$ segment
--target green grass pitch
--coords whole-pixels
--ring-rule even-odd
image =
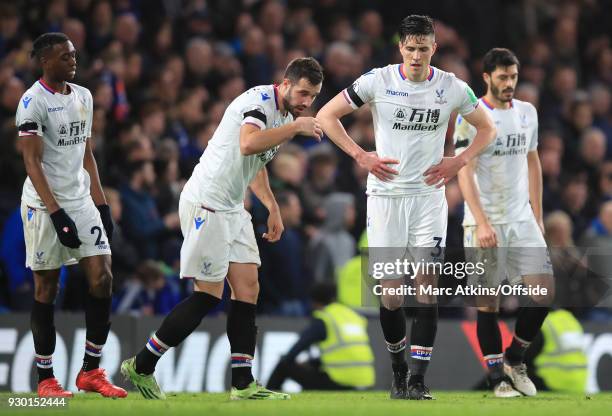
[[[0,415],[110,415],[114,416],[125,415],[136,416],[179,415],[217,416],[234,415],[242,416],[275,415],[297,416],[301,415],[316,416],[368,416],[383,415],[387,416],[432,415],[540,416],[549,415],[561,416],[578,415],[610,415],[612,411],[612,393],[589,395],[576,395],[553,393],[541,393],[535,398],[497,399],[484,392],[434,392],[436,401],[422,402],[389,400],[387,392],[313,392],[293,394],[290,401],[250,401],[230,402],[228,394],[196,393],[169,394],[166,401],[146,401],[137,393],[132,391],[127,398],[115,400],[106,399],[96,394],[77,394],[64,409],[8,408],[8,397],[36,397],[32,395],[0,394]]]

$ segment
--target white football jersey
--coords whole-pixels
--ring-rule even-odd
[[[220,211],[232,211],[242,208],[246,189],[259,170],[273,158],[278,150],[277,146],[259,154],[246,156],[241,154],[239,139],[241,126],[245,124],[254,124],[262,130],[276,128],[293,121],[291,113],[284,115],[279,111],[278,103],[280,99],[277,89],[274,85],[252,87],[231,102],[226,110],[220,123],[182,192],[182,197],[193,204],[203,204],[212,209]]]
[[[69,82],[70,93],[65,95],[53,90],[41,79],[33,84],[23,95],[19,103],[16,115],[16,122],[20,137],[39,136],[43,139],[42,169],[53,194],[61,208],[76,209],[82,206],[90,194],[90,178],[83,166],[83,159],[87,140],[91,135],[93,108],[93,100],[90,90]],[[22,199],[27,205],[36,208],[46,208],[28,176],[23,186]]]
[[[502,224],[529,220],[533,215],[529,200],[529,186],[527,153],[537,149],[538,141],[538,118],[536,109],[529,103],[514,99],[509,109],[495,109],[482,97],[480,100],[494,121],[497,131],[497,137],[477,158],[475,174],[475,181],[478,188],[483,209],[492,224]],[[459,116],[455,125],[454,139],[457,154],[461,153],[472,141],[476,133],[475,128]],[[473,215],[465,202],[464,225],[476,225]]]
[[[431,67],[429,75],[424,82],[411,82],[405,75],[401,63],[380,68],[374,69],[358,78],[351,86],[343,90],[344,97],[353,108],[357,108],[366,103],[370,104],[375,132],[376,150],[379,157],[385,157],[399,160],[399,164],[392,167],[400,172],[391,181],[383,182],[370,173],[367,183],[367,194],[389,196],[423,194],[444,190],[425,184],[423,173],[429,168],[440,162],[443,157],[445,139],[449,118],[453,110],[465,115],[474,111],[478,104],[478,100],[468,85],[450,73]]]

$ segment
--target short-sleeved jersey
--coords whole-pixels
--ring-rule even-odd
[[[421,82],[411,82],[403,72],[403,65],[396,64],[374,69],[358,78],[352,85],[343,91],[344,97],[353,108],[369,103],[373,118],[377,154],[381,157],[397,159],[401,163],[391,166],[400,172],[391,181],[383,182],[370,173],[367,183],[367,194],[389,196],[423,194],[444,190],[425,184],[423,173],[429,168],[440,162],[443,157],[445,138],[450,115],[454,111],[466,115],[474,111],[479,102],[468,85],[450,73],[431,67],[428,78]]]
[[[494,121],[497,131],[497,138],[484,149],[477,159],[475,173],[475,181],[479,191],[481,204],[491,224],[502,224],[529,220],[533,215],[529,200],[529,186],[527,153],[537,149],[538,141],[538,118],[536,109],[529,103],[514,99],[509,109],[495,109],[484,98],[479,99]],[[476,133],[475,128],[459,116],[456,121],[454,139],[457,154],[461,153],[472,141]],[[476,225],[473,215],[466,203],[463,225]]]
[[[278,107],[279,98],[277,88],[271,85],[253,87],[240,95],[228,106],[220,123],[183,190],[182,197],[191,203],[202,204],[217,211],[232,211],[242,208],[246,189],[259,170],[267,164],[276,154],[279,146],[255,155],[243,155],[240,151],[240,130],[243,124],[253,124],[262,130],[276,128],[293,121],[291,113],[282,114]]]
[[[41,136],[43,143],[42,169],[52,192],[61,208],[76,209],[84,205],[90,194],[90,178],[83,166],[83,159],[87,140],[91,135],[93,108],[93,100],[90,90],[69,82],[70,94],[63,94],[56,92],[41,79],[33,84],[21,97],[16,114],[16,123],[21,140],[27,140],[27,136]],[[29,206],[40,208],[45,207],[28,176],[23,186],[22,199]]]

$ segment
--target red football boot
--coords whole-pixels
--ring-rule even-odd
[[[80,390],[88,392],[96,392],[105,397],[118,398],[125,398],[127,394],[126,390],[112,384],[107,378],[104,369],[98,368],[86,372],[81,369],[77,376],[76,383],[76,387]]]
[[[64,389],[60,384],[56,378],[48,378],[38,383],[37,394],[38,392],[38,397],[50,397],[65,398],[69,398],[73,397],[73,393]]]

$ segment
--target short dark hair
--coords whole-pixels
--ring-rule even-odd
[[[70,40],[66,34],[59,32],[48,32],[38,37],[33,43],[33,48],[30,54],[32,58],[40,58],[45,52],[47,50],[55,45],[70,41]]]
[[[337,292],[336,285],[332,283],[317,283],[313,285],[310,291],[310,297],[313,302],[323,305],[328,305],[334,302],[337,296]]]
[[[293,83],[297,83],[300,79],[305,78],[309,81],[310,84],[315,85],[322,83],[324,77],[323,73],[323,69],[317,60],[311,57],[307,57],[305,58],[296,58],[290,62],[285,71],[284,78],[288,79]]]
[[[429,16],[421,15],[409,15],[403,19],[399,27],[399,33],[400,41],[404,42],[408,36],[420,36],[435,35],[433,20]]]
[[[503,68],[514,65],[520,66],[519,60],[514,53],[510,50],[506,48],[493,48],[487,52],[483,58],[483,72],[490,74],[495,71],[498,66]]]

